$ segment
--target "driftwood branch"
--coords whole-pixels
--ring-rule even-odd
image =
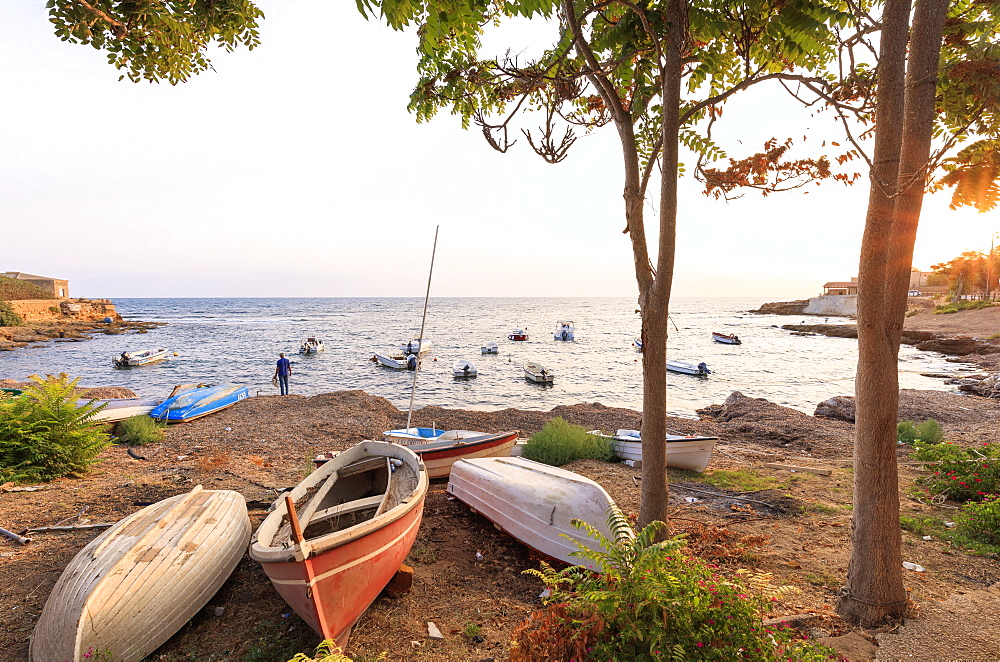
[[[108,527],[114,526],[115,523],[96,523],[92,524],[73,525],[59,526],[40,527],[28,529],[25,533],[33,533],[55,531],[84,530],[89,529],[109,528]]]

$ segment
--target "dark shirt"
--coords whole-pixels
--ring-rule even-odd
[[[290,361],[286,358],[280,358],[277,362],[277,374],[280,376],[286,376],[290,374]]]

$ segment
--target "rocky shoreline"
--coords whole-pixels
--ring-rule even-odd
[[[38,343],[50,342],[80,342],[89,340],[96,334],[113,335],[129,333],[141,334],[165,324],[161,322],[149,322],[125,320],[118,320],[107,323],[101,323],[90,320],[51,320],[48,321],[29,322],[22,326],[12,327],[0,327],[0,351],[10,351],[25,347],[46,347]]]

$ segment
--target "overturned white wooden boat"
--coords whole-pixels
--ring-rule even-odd
[[[463,359],[454,362],[452,369],[454,378],[469,378],[476,377],[478,373],[475,365],[470,361]]]
[[[666,455],[668,467],[702,473],[707,468],[718,439],[717,437],[668,435],[666,437]],[[612,444],[615,454],[623,460],[642,461],[642,441],[638,430],[619,429],[612,439]]]
[[[81,399],[77,401],[78,406],[89,404],[94,407],[102,406],[103,408],[92,416],[90,420],[97,422],[115,422],[139,415],[147,415],[160,404],[160,400],[139,398],[119,398],[117,399]]]
[[[364,441],[327,461],[274,504],[274,509],[258,527],[249,550],[250,557],[259,562],[278,592],[305,622],[323,638],[332,638],[345,647],[352,627],[393,576],[408,555],[418,531],[428,486],[427,474],[419,457],[403,446],[377,441]]]
[[[524,364],[523,369],[526,379],[538,383],[552,383],[554,380],[553,372],[536,362],[530,361]]]
[[[228,578],[245,552],[252,532],[244,498],[233,490],[207,491],[198,486],[191,492],[166,499],[128,516],[90,542],[74,558],[57,581],[36,624],[29,648],[30,662],[78,662],[91,658],[128,662],[144,659],[166,641],[205,605]]]
[[[579,549],[573,541],[578,541],[594,550],[596,544],[582,531],[571,524],[574,519],[585,521],[610,539],[615,539],[607,526],[608,509],[618,507],[605,490],[594,481],[575,473],[519,457],[504,457],[461,460],[453,464],[447,491],[477,512],[491,520],[497,527],[533,549],[552,558],[572,564],[598,569],[592,562],[570,555]]]

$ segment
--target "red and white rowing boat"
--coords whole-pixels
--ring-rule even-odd
[[[260,563],[282,598],[323,638],[332,638],[344,648],[354,624],[392,578],[412,548],[421,520],[428,484],[427,473],[420,458],[406,447],[379,441],[365,441],[327,461],[276,503],[273,511],[265,518],[252,539],[249,554]]]
[[[526,329],[513,329],[508,335],[508,339],[512,341],[528,341],[528,334]]]
[[[725,334],[716,332],[712,332],[712,339],[717,342],[727,344],[734,344],[736,345],[741,344],[741,341],[737,335],[733,334]]]

